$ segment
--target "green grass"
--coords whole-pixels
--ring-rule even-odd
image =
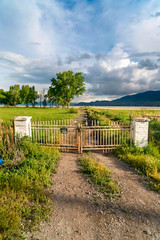
[[[134,110],[122,109],[124,110],[114,109],[99,109],[89,108],[87,109],[88,115],[89,115],[91,119],[95,120],[99,120],[101,125],[107,125],[110,120],[115,121],[117,121],[125,124],[129,124],[135,116],[136,117],[142,117],[143,113],[145,115],[152,115],[156,116],[156,115],[160,116],[160,110],[147,110],[149,109]]]
[[[133,146],[129,146],[126,144],[122,146],[117,148],[115,151],[116,156],[125,162],[134,167],[137,171],[139,173],[147,176],[149,180],[151,188],[156,191],[160,192],[160,155],[159,148],[152,143],[148,143],[150,144],[146,147],[145,148],[141,148]]]
[[[65,108],[41,108],[35,107],[37,108],[16,107],[9,107],[11,108],[5,107],[0,107],[0,117],[4,122],[8,122],[17,116],[32,116],[32,121],[41,121],[54,120],[73,119],[77,116],[77,109],[73,110]]]
[[[91,180],[94,183],[98,186],[99,186],[98,189],[102,192],[103,192],[108,196],[113,197],[117,195],[120,195],[120,192],[118,186],[116,182],[112,180],[111,173],[107,167],[102,163],[91,157],[87,156],[84,157],[78,160],[79,165],[81,166],[81,172],[86,174]]]
[[[149,139],[150,141],[154,141],[156,145],[160,147],[160,122],[156,119],[154,119],[150,121],[149,126]]]
[[[15,154],[9,159],[5,159],[3,164],[0,168],[0,240],[10,240],[14,239],[18,240],[25,239],[25,231],[31,230],[36,225],[41,221],[47,219],[48,215],[52,208],[52,201],[50,197],[49,187],[51,186],[51,176],[54,172],[56,168],[57,161],[59,157],[59,152],[52,148],[43,147],[36,144],[34,144],[27,140],[23,140],[25,141],[20,142],[18,146],[12,147]]]
[[[120,123],[129,125],[132,121],[134,117],[142,117],[143,113],[145,115],[160,116],[160,110],[148,110],[144,109],[138,110],[121,110],[113,109],[115,110],[109,109],[98,109],[90,108],[91,107],[87,108],[87,111],[89,118],[90,121],[94,120],[98,120],[100,124],[100,125],[104,126],[109,124],[109,121],[113,121],[118,122]],[[160,146],[160,122],[156,119],[151,119],[149,123],[149,142],[154,141],[157,146]]]

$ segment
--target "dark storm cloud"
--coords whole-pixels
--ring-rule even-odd
[[[148,70],[154,70],[159,68],[159,66],[155,63],[149,59],[144,59],[146,60],[141,60],[138,65],[138,68],[141,69],[146,68]]]
[[[36,60],[31,60],[21,55],[20,55],[13,53],[5,52],[1,52],[0,55],[0,66],[2,65],[7,69],[12,69],[12,71],[8,76],[9,79],[11,79],[16,82],[25,84],[26,83],[31,83],[46,84],[50,83],[50,79],[56,76],[56,73],[60,71],[62,69],[60,65],[61,64],[60,60],[56,60],[59,61],[59,64],[50,60],[42,60],[34,59]]]
[[[99,60],[104,58],[104,55],[100,54],[96,54],[95,56],[96,60]]]
[[[22,73],[15,73],[11,75],[12,78],[17,80],[18,82],[25,83],[35,83],[44,84],[48,84],[50,83],[50,79],[56,76],[56,68],[55,70],[52,64],[47,64],[43,63],[36,62],[38,63],[31,63],[24,66],[23,69]]]
[[[132,65],[125,67],[108,71],[102,67],[98,65],[94,65],[93,67],[88,68],[88,74],[85,75],[86,82],[89,83],[91,87],[88,91],[96,96],[100,96],[104,95],[109,96],[119,96],[150,90],[156,90],[160,89],[160,73],[156,73],[156,75],[150,77],[146,75],[149,70],[150,73],[151,68],[153,69],[157,69],[157,66],[154,66],[154,64],[149,64],[148,61],[140,64],[144,68],[142,68]],[[139,68],[142,72],[140,75],[138,70]]]
[[[155,13],[157,14],[152,15],[152,17],[159,17],[160,16],[160,12]]]
[[[160,57],[160,52],[142,52],[140,53],[133,53],[129,54],[130,59],[131,58],[135,58],[148,57],[156,57],[156,56]]]
[[[90,83],[92,86],[89,90],[91,92],[95,94],[96,95],[121,95],[129,93],[132,93],[133,90],[132,89],[128,87],[124,87],[124,86],[128,86],[130,84],[133,73],[133,69],[129,67],[127,68],[117,69],[107,72],[106,71],[106,70],[101,67],[97,65],[94,66],[89,68],[88,69],[88,74],[85,75],[85,78],[86,82]]]
[[[79,62],[79,61],[92,58],[92,56],[90,54],[86,53],[83,54],[79,56],[71,56],[67,57],[66,62],[67,64],[71,64],[73,62]]]

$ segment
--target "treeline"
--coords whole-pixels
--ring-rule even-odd
[[[20,86],[19,85],[9,86],[9,91],[5,91],[2,89],[0,89],[0,104],[3,104],[7,106],[17,106],[15,105],[24,103],[27,107],[28,107],[30,103],[33,107],[37,104],[36,100],[40,97],[37,91],[36,91],[34,86],[30,87],[29,85],[23,85],[20,89]]]
[[[36,101],[39,97],[40,104],[40,108],[43,104],[44,108],[49,102],[53,107],[54,103],[57,107],[62,106],[67,106],[69,107],[71,100],[73,100],[76,95],[77,98],[80,94],[81,96],[85,90],[84,78],[82,75],[82,73],[78,72],[74,74],[73,72],[69,70],[69,71],[61,73],[60,72],[56,74],[57,78],[52,78],[51,81],[51,85],[47,93],[46,92],[45,90],[40,91],[39,93],[36,91],[34,86],[30,87],[29,85],[23,85],[20,89],[20,85],[18,85],[10,86],[9,91],[5,91],[2,89],[0,89],[0,104],[3,104],[9,106],[15,106],[18,104],[25,104],[27,108],[28,107],[30,103],[33,107],[38,103]]]

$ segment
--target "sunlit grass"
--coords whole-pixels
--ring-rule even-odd
[[[15,146],[14,151],[22,152],[21,157],[17,158],[18,155],[16,153],[14,158],[9,159],[5,159],[4,164],[0,168],[0,239],[5,240],[17,239],[18,240],[25,239],[25,231],[33,228],[37,224],[41,221],[47,219],[49,213],[52,208],[52,202],[50,197],[49,188],[51,185],[51,176],[55,170],[57,161],[59,157],[59,151],[52,148],[43,147],[39,145],[31,143],[31,142],[27,140],[22,142],[17,146]]]
[[[89,156],[86,156],[78,160],[78,162],[81,167],[81,172],[86,174],[91,180],[94,183],[99,187],[98,189],[102,192],[104,192],[107,196],[111,196],[113,197],[120,194],[120,192],[117,184],[113,179],[112,181],[111,172],[103,163],[99,162],[95,159]]]
[[[0,120],[1,118],[4,122],[8,122],[17,116],[32,116],[32,121],[44,121],[55,120],[74,119],[77,115],[77,111],[71,111],[70,109],[64,108],[41,108],[35,107],[37,108],[15,107],[9,107],[11,108],[4,107],[0,107]]]
[[[145,175],[149,178],[150,184],[153,190],[160,192],[160,155],[159,148],[152,143],[148,143],[150,144],[145,148],[141,148],[133,146],[129,146],[126,144],[117,148],[115,151],[117,157],[132,166],[136,169],[138,173]]]
[[[91,119],[95,120],[99,120],[101,125],[107,125],[110,120],[115,121],[127,124],[131,123],[134,117],[141,117],[144,115],[160,116],[160,110],[154,110],[142,109],[138,110],[120,109],[101,109],[95,108],[97,109],[92,108],[88,107],[90,108],[87,108],[88,115],[89,115]]]

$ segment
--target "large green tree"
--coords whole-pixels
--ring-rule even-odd
[[[29,105],[30,102],[34,108],[34,106],[35,106],[37,98],[39,97],[38,92],[36,91],[34,86],[30,87],[28,86],[30,85],[23,85],[21,91],[20,89],[20,94],[22,101],[22,102],[26,104],[26,107],[30,106]]]
[[[30,87],[30,102],[34,108],[37,103],[36,101],[37,99],[38,97],[39,99],[39,95],[37,91],[36,91],[34,86]]]
[[[84,77],[83,77],[81,72],[78,72],[74,74],[72,71],[66,71],[62,73],[60,72],[56,74],[57,78],[52,78],[51,81],[51,85],[48,91],[48,96],[49,102],[54,103],[58,106],[60,105],[65,106],[69,106],[70,103],[72,99],[76,96],[82,95],[85,90],[84,81]]]
[[[15,86],[10,86],[9,91],[7,93],[8,104],[11,106],[16,106],[16,105],[21,103],[20,92],[20,86],[18,85],[13,85]]]
[[[5,106],[8,102],[7,96],[7,92],[6,92],[2,89],[0,89],[0,104],[5,104]]]
[[[26,104],[26,107],[28,107],[28,106],[31,101],[30,93],[30,89],[29,85],[22,85],[22,87],[20,91],[20,95],[22,102]]]

